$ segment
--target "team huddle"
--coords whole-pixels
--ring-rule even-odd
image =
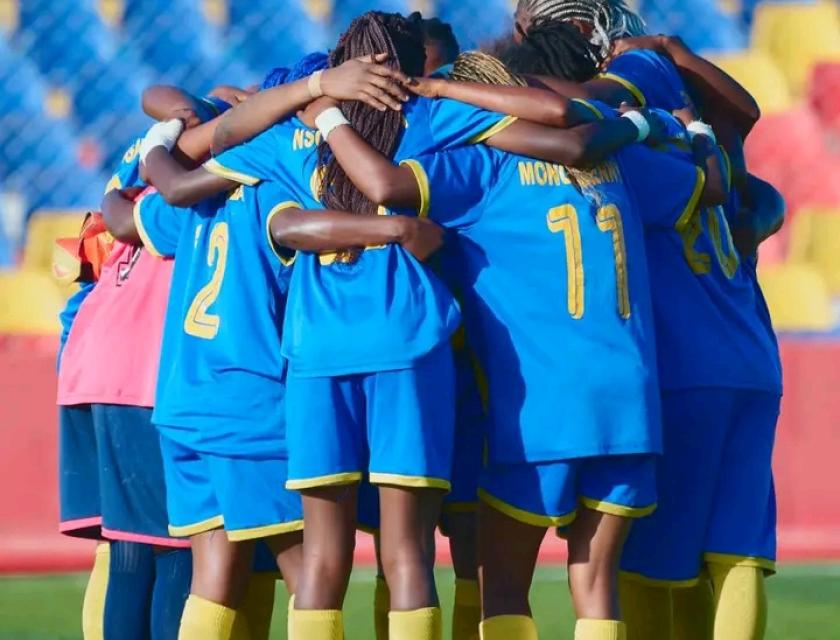
[[[782,387],[778,348],[756,274],[757,246],[781,227],[785,206],[776,189],[747,172],[741,145],[760,116],[756,102],[738,83],[673,37],[644,35],[644,22],[620,0],[519,0],[513,34],[479,51],[461,53],[451,28],[441,21],[369,11],[355,20],[328,55],[317,53],[268,74],[259,90],[222,86],[203,99],[163,85],[145,91],[143,109],[160,122],[127,151],[106,192],[100,213],[88,216],[78,244],[81,288],[65,310],[59,380],[62,532],[101,540],[83,607],[84,638],[215,640],[267,639],[278,570],[290,595],[287,637],[294,640],[340,640],[357,529],[375,534],[379,573],[373,610],[377,640],[437,640],[443,632],[434,576],[435,530],[448,537],[456,578],[452,640],[537,639],[528,596],[545,531],[566,538],[576,640],[750,640],[763,638],[766,621],[764,578],[775,570],[775,507],[771,458]]]

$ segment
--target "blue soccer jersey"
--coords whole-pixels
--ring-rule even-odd
[[[299,254],[294,271],[284,328],[283,354],[289,358],[292,376],[332,376],[407,368],[448,339],[460,323],[459,307],[449,291],[433,272],[397,245],[366,249],[354,263],[337,261],[335,255]],[[280,183],[292,191],[306,207],[320,208],[316,150],[321,136],[295,119],[279,124],[244,145],[225,152],[205,165],[209,171],[248,185],[265,180]],[[418,99],[405,104],[405,128],[395,158],[400,159],[482,140],[511,123],[514,119],[449,100]]]
[[[635,98],[640,105],[660,108],[670,112],[691,105],[691,100],[677,69],[670,60],[652,51],[646,50],[630,50],[611,61],[601,78],[612,80],[624,86]]]
[[[267,183],[256,188],[240,187],[228,196],[215,197],[187,210],[169,206],[158,193],[144,197],[135,207],[135,222],[146,247],[153,254],[176,258],[164,331],[153,421],[168,438],[203,453],[273,458],[285,455],[284,382],[286,363],[280,353],[281,329],[290,272],[289,263],[274,251],[269,232],[270,218],[288,207],[298,207],[279,186]]]
[[[416,174],[429,217],[458,231],[453,252],[461,257],[454,272],[464,296],[466,327],[489,383],[489,436],[491,463],[537,462],[581,457],[656,452],[661,446],[653,325],[642,224],[670,227],[692,206],[703,178],[694,165],[635,144],[589,171],[571,174],[562,167],[479,146],[427,156],[406,162]],[[624,165],[643,164],[651,178],[629,190],[623,179]],[[637,194],[652,188],[652,178],[669,187],[656,197],[639,204]]]

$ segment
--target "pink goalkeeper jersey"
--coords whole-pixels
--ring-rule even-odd
[[[164,319],[169,293],[173,262],[155,257],[142,248],[131,246],[117,241],[102,270],[99,281],[83,303],[73,323],[62,358],[59,374],[57,401],[59,405],[90,404],[110,404],[153,407]]]

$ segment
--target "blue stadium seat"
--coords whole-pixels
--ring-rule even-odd
[[[512,33],[513,25],[513,11],[509,0],[462,0],[458,2],[447,2],[439,3],[437,13],[438,17],[452,25],[456,35],[463,50],[474,48],[496,39],[508,36]]]
[[[333,20],[336,27],[342,31],[358,16],[369,11],[379,11],[395,13],[400,13],[407,16],[413,9],[413,3],[409,0],[341,0],[334,3],[333,14]]]
[[[0,93],[0,117],[8,113],[18,112],[31,114],[35,117],[42,115],[47,94],[47,90],[37,69],[30,61],[10,48],[5,39],[0,38],[0,85],[3,89]]]
[[[691,48],[700,51],[735,51],[745,49],[748,44],[747,32],[741,20],[737,15],[726,12],[716,3],[705,0],[643,0],[639,10],[648,23],[648,32],[656,33],[679,34]]]
[[[229,38],[234,55],[243,59],[254,69],[263,73],[277,66],[288,66],[310,52],[324,50],[332,44],[325,26],[312,20],[297,1],[285,2],[281,9],[274,0],[229,0],[230,21]]]

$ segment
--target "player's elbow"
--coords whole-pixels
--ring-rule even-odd
[[[302,231],[301,225],[303,221],[302,218],[293,211],[285,211],[272,217],[270,224],[270,232],[272,239],[277,246],[296,249],[295,243],[295,239],[301,235]]]
[[[547,125],[559,128],[565,128],[569,126],[569,101],[565,97],[557,95],[557,96],[549,95],[544,105],[543,123]]]
[[[700,198],[700,205],[706,207],[712,207],[724,205],[728,199],[728,193],[722,177],[718,177],[707,179],[707,180]]]
[[[592,164],[593,160],[589,143],[588,138],[582,135],[573,135],[568,138],[564,145],[563,156],[560,160],[561,164],[575,168],[584,168]]]

